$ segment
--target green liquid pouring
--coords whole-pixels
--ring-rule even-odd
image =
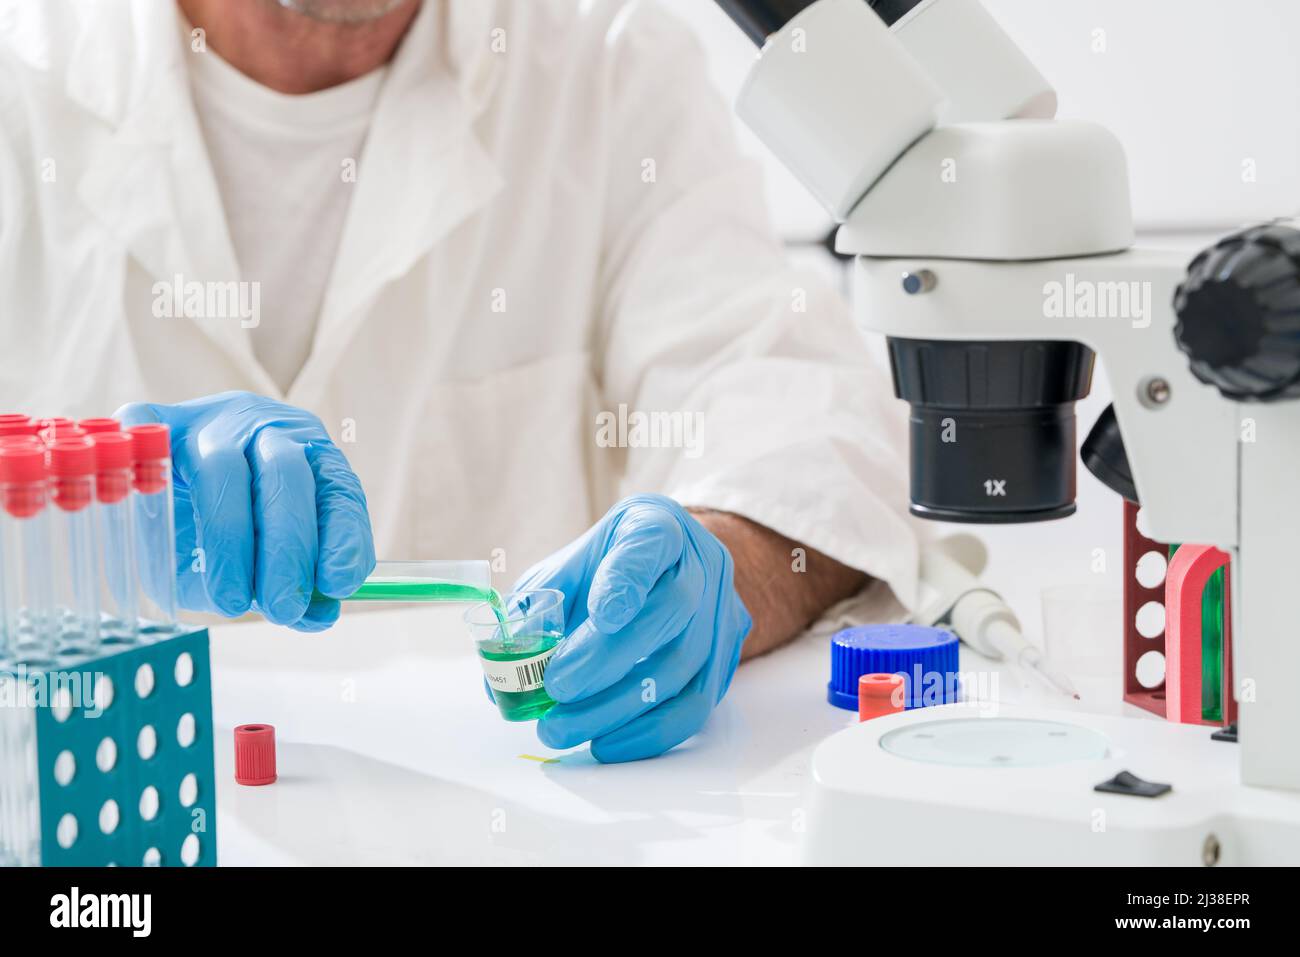
[[[501,595],[494,589],[458,582],[432,580],[428,581],[409,579],[389,579],[373,578],[365,581],[360,588],[345,600],[367,602],[487,602],[498,611],[499,620],[503,606]]]
[[[507,626],[502,596],[493,588],[452,581],[376,577],[367,580],[351,595],[344,600],[351,602],[430,603],[486,603],[491,607],[500,627],[500,639],[478,643],[479,654],[485,663],[485,672],[497,674],[500,680],[510,679],[512,686],[527,686],[528,690],[503,690],[489,677],[488,684],[502,717],[507,721],[518,722],[534,720],[550,709],[555,703],[540,685],[547,661],[529,661],[551,651],[563,636],[559,634],[512,635]],[[317,592],[314,597],[323,597]]]

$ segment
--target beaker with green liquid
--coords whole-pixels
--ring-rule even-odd
[[[508,721],[524,722],[539,718],[555,704],[543,687],[545,671],[557,645],[564,635],[564,595],[557,590],[544,589],[514,593],[505,600],[504,607],[487,602],[469,608],[463,617],[475,643],[489,688],[503,718]]]

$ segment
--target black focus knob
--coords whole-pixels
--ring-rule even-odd
[[[1263,225],[1229,236],[1195,257],[1175,296],[1176,323],[1175,336],[1179,347],[1189,357],[1191,370],[1200,381],[1216,386],[1225,397],[1236,400],[1270,401],[1300,397],[1300,231],[1279,225]]]

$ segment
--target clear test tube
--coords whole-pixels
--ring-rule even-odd
[[[490,563],[486,560],[431,560],[427,561],[379,561],[372,572],[354,593],[342,600],[362,602],[476,602],[499,600],[491,585],[492,577]]]
[[[163,424],[145,424],[128,429],[133,445],[133,504],[137,575],[139,579],[139,634],[144,635],[164,634],[175,630],[177,605],[175,535],[169,429]]]
[[[30,436],[36,430],[28,415],[16,413],[2,413],[0,417],[0,441],[12,437]],[[4,610],[4,557],[3,542],[0,540],[0,669],[6,664],[8,657],[7,619]]]
[[[99,649],[99,580],[94,518],[96,460],[94,446],[85,438],[55,440],[49,447],[47,457],[53,572],[53,590],[58,626],[58,652],[63,655],[91,655]]]
[[[4,556],[3,602],[6,619],[5,634],[8,645],[8,657],[17,663],[43,667],[53,663],[57,637],[53,612],[52,579],[44,448],[34,442],[0,442],[0,535]]]
[[[98,551],[100,634],[102,644],[120,644],[133,642],[137,633],[138,605],[138,580],[131,494],[134,480],[133,457],[133,441],[130,435],[116,431],[104,431],[91,434],[96,460],[96,491],[94,508]]]

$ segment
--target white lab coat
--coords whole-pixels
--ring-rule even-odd
[[[234,388],[270,395],[317,412],[365,484],[381,557],[492,557],[503,584],[580,533],[623,493],[661,490],[686,504],[737,512],[888,582],[906,603],[915,588],[916,546],[906,509],[903,415],[839,298],[819,281],[790,269],[766,219],[758,170],[738,154],[726,109],[707,80],[705,59],[687,30],[649,2],[614,0],[428,0],[392,64],[357,171],[352,200],[310,358],[286,396],[258,364],[239,318],[157,318],[156,282],[238,280],[239,272],[188,88],[183,27],[170,0],[0,0],[0,410],[80,416],[108,414],[127,401],[172,402]],[[637,413],[683,413],[704,426],[692,448],[607,448],[622,407],[631,426]]]

